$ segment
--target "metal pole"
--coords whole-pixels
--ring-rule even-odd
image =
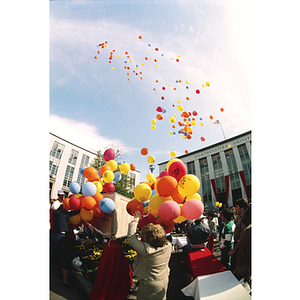
[[[226,139],[222,126],[220,122],[219,123],[221,127],[222,132],[225,140],[226,140]]]

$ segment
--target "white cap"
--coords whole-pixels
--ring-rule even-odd
[[[57,194],[60,195],[64,195],[64,194],[63,190],[58,190]]]
[[[54,201],[51,207],[53,210],[57,210],[62,204],[60,201],[56,200],[57,201]]]
[[[206,218],[206,216],[202,214],[200,214],[202,215],[195,219],[197,220],[201,220],[202,218]]]

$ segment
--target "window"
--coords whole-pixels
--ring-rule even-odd
[[[223,169],[221,159],[220,154],[217,154],[212,156],[213,165],[215,178],[217,191],[218,193],[225,192],[225,181]]]
[[[202,193],[202,200],[204,204],[211,203],[212,199],[210,182],[209,173],[208,167],[207,158],[204,158],[199,160],[201,175]]]
[[[244,173],[245,174],[246,184],[249,185],[251,184],[251,160],[245,144],[238,146],[238,148],[241,160]]]
[[[83,153],[82,158],[80,164],[80,168],[78,169],[80,169],[85,166],[88,166],[88,164],[90,157],[84,154]],[[86,179],[85,177],[80,174],[80,172],[78,172],[77,181],[80,186],[81,186],[85,183]]]
[[[237,166],[233,151],[232,149],[225,151],[225,155],[227,163],[228,169],[231,185],[232,190],[239,188],[240,188],[240,181]]]
[[[193,160],[192,162],[188,162],[187,165],[187,173],[190,174],[194,174],[194,175],[196,174],[195,169],[195,164]]]
[[[49,165],[49,176],[52,180],[53,179],[56,177],[58,169],[59,163],[60,161],[58,159],[51,157],[50,156]]]
[[[50,152],[50,156],[55,157],[53,158],[61,159],[62,154],[64,149],[64,145],[59,143],[56,141],[54,141],[52,148]]]
[[[72,149],[69,159],[68,163],[71,164],[75,166],[76,164],[79,153],[79,152],[73,149]]]
[[[65,174],[63,183],[63,187],[68,188],[69,188],[70,183],[74,180],[72,180],[74,171],[74,167],[73,167],[69,165],[67,165]]]

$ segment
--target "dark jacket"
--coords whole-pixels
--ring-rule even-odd
[[[210,235],[210,230],[208,226],[202,223],[194,225],[188,229],[187,235],[190,241],[190,243],[194,245],[206,243],[208,241],[209,233]]]
[[[55,210],[57,211],[53,211],[52,217],[53,227],[53,231],[57,233],[62,232],[66,232],[68,231],[68,227],[67,222],[68,224],[68,218],[77,214],[80,213],[80,210],[72,211],[70,212],[62,210]]]

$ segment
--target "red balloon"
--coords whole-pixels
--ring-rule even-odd
[[[172,195],[176,189],[178,184],[177,180],[174,177],[167,175],[158,179],[157,183],[156,184],[156,190],[158,194],[162,197],[167,197]]]
[[[161,204],[158,210],[158,214],[160,218],[166,221],[170,221],[175,219],[179,216],[180,212],[180,208],[177,202],[170,200],[171,201],[167,201]]]
[[[107,193],[113,193],[115,189],[115,188],[114,184],[110,182],[111,183],[105,183],[103,187],[104,191]]]
[[[169,175],[173,177],[178,181],[187,173],[187,169],[185,165],[182,161],[173,161],[175,162],[171,163],[168,169],[168,171]]]
[[[79,210],[81,207],[81,203],[80,199],[74,196],[75,195],[70,195],[69,205],[72,210]]]
[[[140,229],[141,229],[146,225],[150,223],[156,224],[156,219],[150,212],[149,214],[145,214],[141,215],[141,219],[140,219],[138,224]]]
[[[173,229],[175,224],[174,221],[166,221],[160,218],[159,217],[156,221],[156,224],[160,224],[162,226],[166,233],[168,233],[172,232]]]
[[[105,151],[103,156],[105,160],[105,161],[109,162],[107,161],[111,160],[115,158],[115,151],[112,149],[110,148]]]
[[[163,177],[167,175],[169,175],[168,171],[164,170],[166,171],[163,171],[160,173],[159,178]]]
[[[129,214],[133,216],[136,211],[139,210],[141,213],[142,215],[144,208],[144,207],[142,203],[137,200],[132,200],[128,202],[126,206],[126,209]]]
[[[189,220],[195,219],[199,217],[203,214],[204,210],[204,206],[202,201],[198,199],[190,199],[184,203],[181,209],[181,215],[187,219],[191,219]]]
[[[205,141],[205,138],[203,137],[199,138],[202,140],[200,141]]]

